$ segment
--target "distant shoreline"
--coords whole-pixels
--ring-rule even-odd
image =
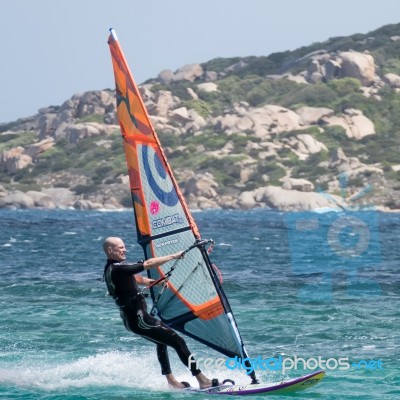
[[[265,207],[253,207],[255,208],[243,209],[213,208],[197,209],[190,209],[190,213],[196,213],[214,211],[241,212],[266,211],[284,213],[311,213],[322,214],[329,213],[358,212],[370,212],[375,211],[381,213],[395,214],[400,212],[398,209],[393,210],[382,207],[370,208],[361,208],[357,210],[347,209],[344,210],[340,209],[321,210],[317,209],[313,210],[282,210]],[[96,212],[109,213],[113,212],[117,213],[126,212],[132,212],[133,208],[104,209],[105,208],[93,209],[77,209],[72,207],[64,208],[42,208],[38,207],[28,208],[6,207],[1,207],[0,211],[11,211],[26,212],[30,211],[37,212],[41,211],[52,212],[62,212],[66,211],[81,212]]]

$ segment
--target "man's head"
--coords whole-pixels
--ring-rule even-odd
[[[103,249],[108,259],[111,259],[117,261],[121,261],[125,260],[126,256],[125,258],[126,251],[124,243],[121,238],[115,237],[109,237],[107,238],[106,238],[103,244]]]

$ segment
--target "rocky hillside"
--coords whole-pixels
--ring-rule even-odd
[[[264,206],[286,210],[303,210],[335,206],[350,207],[374,206],[394,210],[400,209],[400,24],[386,26],[365,35],[335,38],[290,52],[272,54],[268,56],[212,60],[206,63],[187,65],[176,71],[163,70],[156,79],[149,80],[140,87],[144,101],[179,183],[191,208],[248,208]],[[108,89],[75,95],[60,106],[53,106],[39,110],[37,115],[0,126],[0,207],[42,208],[71,207],[81,209],[130,207],[130,195],[121,138],[115,112],[115,93]]]

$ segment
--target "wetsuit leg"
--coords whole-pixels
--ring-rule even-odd
[[[173,330],[163,323],[147,313],[145,300],[142,300],[136,309],[127,310],[121,313],[126,328],[131,331],[145,338],[158,344],[162,344],[174,348],[183,364],[189,368],[194,376],[202,372],[197,368],[197,364],[194,360],[183,338],[182,338]],[[165,354],[162,354],[162,361],[165,361]]]
[[[161,366],[161,371],[162,375],[166,375],[171,373],[171,371],[169,359],[167,346],[163,344],[157,344],[157,355],[159,362]]]

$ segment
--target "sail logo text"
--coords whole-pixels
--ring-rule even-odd
[[[174,244],[178,243],[178,239],[173,239],[159,243],[155,244],[156,248],[164,247],[165,246]]]
[[[214,367],[219,369],[225,365],[227,369],[232,370],[236,369],[245,371],[248,376],[254,371],[260,370],[265,371],[280,371],[284,373],[289,370],[296,370],[300,369],[305,370],[315,370],[319,369],[326,370],[349,370],[349,368],[375,370],[384,370],[382,360],[362,360],[351,362],[349,357],[333,358],[324,359],[323,357],[319,356],[315,358],[309,358],[307,359],[296,356],[292,358],[288,357],[283,358],[282,356],[265,358],[259,356],[255,358],[241,358],[236,356],[231,358],[201,358],[195,359],[195,355],[190,355],[188,361],[189,367],[194,363],[198,369],[201,362],[205,368]]]
[[[179,214],[174,214],[168,216],[157,219],[153,221],[152,220],[152,225],[153,229],[158,229],[176,224],[183,224],[184,222],[183,217],[179,216]]]

